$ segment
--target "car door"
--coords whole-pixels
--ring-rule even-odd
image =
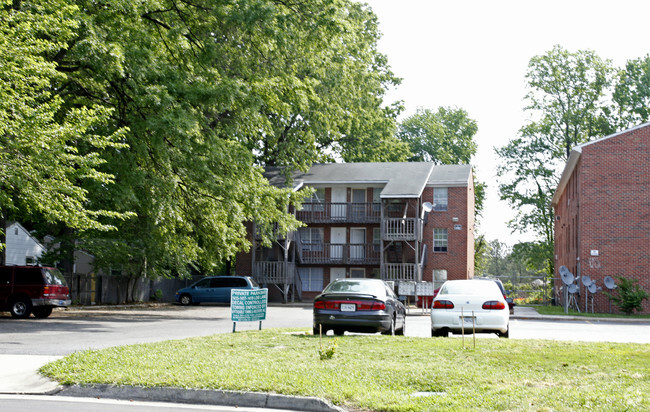
[[[212,278],[206,278],[196,283],[192,288],[192,301],[196,303],[207,302],[213,301],[211,296],[212,292],[213,294],[211,284]]]
[[[2,266],[0,269],[0,306],[6,304],[8,299],[12,292],[12,277],[13,269],[12,267]]]

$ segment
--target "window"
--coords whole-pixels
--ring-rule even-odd
[[[434,188],[433,201],[434,211],[448,211],[448,190],[445,186],[441,188]]]
[[[299,273],[301,278],[302,290],[305,291],[321,291],[323,288],[323,268],[299,267]]]
[[[373,228],[373,251],[379,253],[381,248],[381,232],[380,228]]]
[[[324,211],[325,193],[325,188],[315,188],[315,190],[309,198],[305,199],[303,205],[302,210],[307,211]]]
[[[299,228],[301,239],[303,246],[303,250],[316,251],[321,251],[323,242],[324,230],[323,228],[308,227],[306,228]]]
[[[433,248],[434,252],[446,252],[448,249],[448,233],[447,229],[435,228],[434,233],[433,240],[434,246]]]

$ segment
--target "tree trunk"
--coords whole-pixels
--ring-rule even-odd
[[[0,209],[0,265],[5,265],[6,263],[6,214],[4,209]]]

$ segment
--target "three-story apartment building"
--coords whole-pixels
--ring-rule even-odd
[[[252,251],[238,255],[236,269],[239,274],[251,274],[260,284],[275,285],[285,300],[290,296],[314,297],[330,282],[338,278],[367,277],[393,281],[434,282],[437,286],[448,279],[462,279],[474,277],[474,189],[471,165],[437,165],[420,162],[398,163],[350,163],[316,164],[307,173],[295,173],[291,183],[294,190],[302,190],[307,187],[313,188],[313,194],[295,214],[306,226],[277,241],[271,248],[262,247],[254,235]],[[267,176],[273,185],[283,186],[287,183],[285,177],[277,171],[268,171]]]

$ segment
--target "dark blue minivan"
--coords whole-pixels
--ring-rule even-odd
[[[188,287],[178,290],[175,297],[177,302],[183,305],[187,305],[203,303],[230,303],[232,289],[259,289],[259,285],[251,277],[245,276],[214,276],[204,278],[200,280]]]

